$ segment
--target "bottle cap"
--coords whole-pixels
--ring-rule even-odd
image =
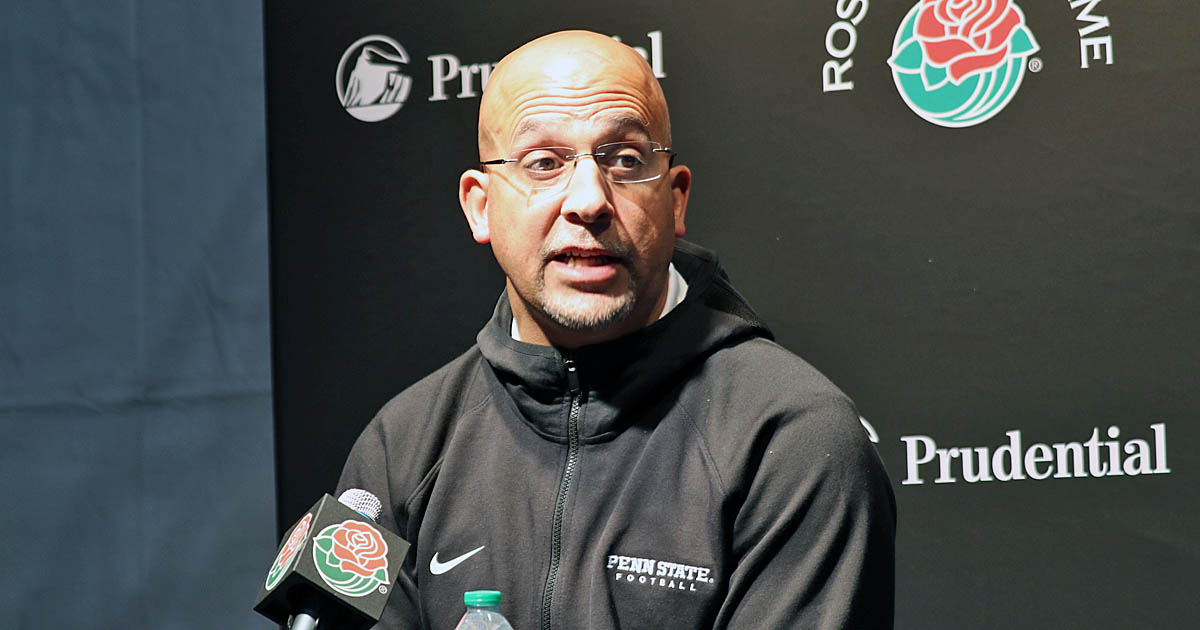
[[[465,592],[464,597],[464,601],[467,606],[479,607],[494,606],[498,606],[501,602],[501,592],[496,590],[478,590]]]

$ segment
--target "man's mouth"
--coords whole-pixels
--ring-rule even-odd
[[[557,262],[562,263],[570,267],[593,267],[617,264],[620,260],[616,257],[611,255],[604,251],[586,250],[569,249],[556,255],[551,259]]]
[[[578,288],[606,285],[618,277],[624,260],[603,247],[590,248],[570,246],[557,251],[549,260],[549,266],[556,278]]]

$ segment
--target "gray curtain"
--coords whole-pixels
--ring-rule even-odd
[[[261,5],[227,0],[156,2],[0,1],[0,104],[0,449],[0,568],[0,626],[15,628],[269,628],[270,624],[249,609],[275,548],[269,346],[264,103]]]

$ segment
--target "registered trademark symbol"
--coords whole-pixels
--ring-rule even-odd
[[[386,594],[387,592],[387,587],[381,584],[378,588],[379,593],[382,594]]]
[[[1034,57],[1028,60],[1028,67],[1030,71],[1036,73],[1040,72],[1043,68],[1043,63],[1041,59],[1036,57]]]

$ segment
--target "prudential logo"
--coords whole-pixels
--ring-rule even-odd
[[[977,125],[992,118],[1010,102],[1022,83],[1026,69],[1026,59],[1039,50],[1039,45],[1026,25],[1023,11],[1009,0],[921,0],[904,18],[896,35],[889,63],[896,86],[907,105],[922,118],[939,126],[955,128]]]
[[[367,122],[378,122],[391,117],[402,107],[410,92],[412,79],[400,71],[410,61],[406,51],[396,40],[382,35],[369,35],[354,42],[344,53],[338,65],[336,77],[336,87],[339,100],[346,111],[356,119]]]

